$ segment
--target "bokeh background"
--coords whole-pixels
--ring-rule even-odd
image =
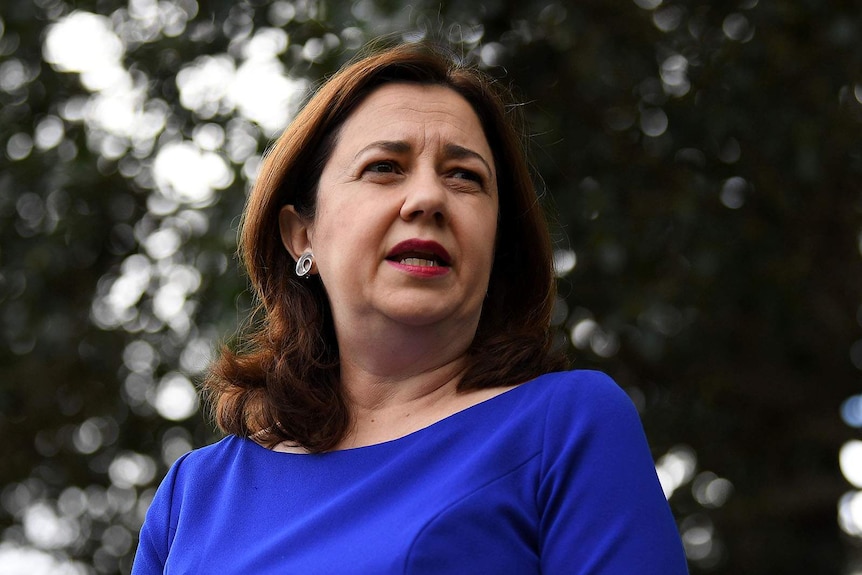
[[[2,0],[0,18],[0,574],[128,573],[142,518],[159,480],[178,455],[216,439],[195,390],[215,345],[230,338],[252,305],[234,253],[238,216],[262,154],[314,87],[372,38],[441,39],[515,91],[530,125],[531,155],[554,231],[560,291],[554,321],[576,367],[605,369],[628,391],[642,415],[663,487],[677,519],[693,574],[861,574],[862,565],[862,272],[862,5],[851,0],[516,0],[456,1],[216,0]]]

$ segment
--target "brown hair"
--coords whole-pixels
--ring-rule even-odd
[[[493,154],[498,173],[499,213],[496,250],[488,291],[475,337],[468,351],[467,366],[458,387],[462,390],[511,385],[566,366],[563,356],[551,352],[550,320],[555,290],[550,239],[524,155],[520,114],[505,90],[478,69],[460,64],[438,47],[424,44],[400,44],[354,61],[324,83],[266,155],[244,213],[239,250],[258,301],[258,320],[237,352],[224,348],[204,383],[217,425],[226,433],[251,436],[271,447],[287,439],[315,453],[331,449],[341,440],[350,425],[349,414],[339,380],[339,356],[328,300],[319,279],[296,278],[293,259],[281,243],[278,220],[279,208],[290,203],[304,216],[313,219],[318,179],[336,142],[339,128],[356,107],[374,89],[387,82],[407,82],[448,87],[466,99],[477,113]]]

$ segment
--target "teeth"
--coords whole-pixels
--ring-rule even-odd
[[[409,258],[404,258],[399,262],[403,265],[414,266],[431,267],[437,265],[435,261],[431,260],[413,257],[407,257]]]

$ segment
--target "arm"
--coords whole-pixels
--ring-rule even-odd
[[[139,542],[132,568],[132,575],[154,575],[163,573],[168,554],[175,530],[171,522],[173,498],[179,465],[186,456],[182,456],[171,468],[157,490],[154,498],[148,510],[140,533]]]
[[[540,527],[540,547],[542,570],[544,574],[613,575],[682,575],[688,572],[677,528],[660,487],[638,414],[628,397],[610,378],[597,372],[579,372],[576,380],[563,385],[551,402],[546,420],[543,446],[542,477],[537,498],[542,517]]]

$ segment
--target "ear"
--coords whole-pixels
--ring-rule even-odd
[[[311,240],[311,230],[310,223],[299,215],[293,205],[286,205],[279,210],[279,226],[281,239],[284,246],[291,255],[297,261],[302,254],[312,250]]]

